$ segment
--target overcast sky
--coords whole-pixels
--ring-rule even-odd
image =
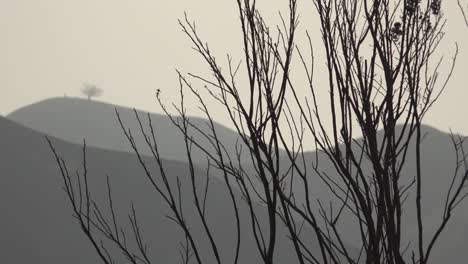
[[[170,1],[146,0],[0,0],[0,114],[4,115],[20,107],[46,98],[60,96],[80,96],[80,86],[87,81],[102,88],[105,94],[98,100],[133,107],[153,112],[161,112],[154,98],[155,90],[160,88],[167,101],[175,100],[178,89],[175,70],[203,72],[203,64],[193,51],[177,24],[177,19],[183,17],[184,11],[196,22],[198,30],[214,52],[223,56],[229,52],[235,56],[240,54],[240,43],[235,0],[174,0]],[[448,20],[446,28],[447,34],[441,50],[449,61],[454,51],[455,41],[459,43],[460,51],[456,70],[447,90],[426,120],[427,123],[444,130],[452,129],[468,135],[468,29],[465,28],[455,0],[444,0],[443,5],[445,16]],[[318,28],[314,23],[313,10],[309,0],[303,0],[306,4],[301,5],[302,21],[301,35],[307,27],[312,33],[318,50],[320,43]],[[268,4],[267,11],[276,15],[286,1],[280,0],[263,0]]]

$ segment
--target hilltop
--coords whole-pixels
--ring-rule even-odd
[[[144,140],[140,131],[139,126],[134,114],[133,109],[129,108],[86,99],[64,97],[47,99],[21,108],[7,115],[7,118],[25,126],[46,134],[77,144],[82,144],[85,138],[88,145],[118,151],[133,152],[129,143],[125,138],[117,119],[116,110],[120,114],[125,126],[131,130],[143,154],[150,154],[150,150],[143,144]],[[165,114],[149,113],[150,117],[154,126],[157,141],[161,152],[161,156],[167,159],[187,162],[185,145],[180,131]],[[215,123],[216,133],[229,152],[234,156],[236,143],[241,139],[236,132],[218,123]],[[207,120],[195,117],[190,117],[190,121],[199,129],[210,134]],[[193,158],[197,163],[206,163],[206,156],[194,147]],[[144,123],[146,131],[150,132],[147,123],[147,112],[136,110]],[[192,128],[189,132],[197,139],[209,146],[208,141],[203,139],[201,135]]]

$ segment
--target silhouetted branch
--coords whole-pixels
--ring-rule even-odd
[[[464,19],[464,21],[467,27],[468,27],[468,18],[466,13],[468,8],[468,6],[463,7],[460,1],[460,0],[457,1],[459,7]]]
[[[125,127],[120,114],[116,111],[119,124],[150,184],[172,211],[167,217],[179,226],[186,240],[180,243],[180,258],[183,263],[206,263],[204,256],[210,255],[217,264],[225,263],[223,256],[226,252],[219,244],[207,213],[207,203],[211,177],[214,172],[222,178],[234,217],[235,247],[230,249],[236,263],[240,262],[242,234],[247,231],[252,237],[263,264],[275,264],[282,232],[286,232],[295,258],[289,262],[331,264],[381,264],[430,263],[430,254],[456,209],[467,196],[468,165],[462,138],[451,135],[456,157],[456,167],[445,199],[442,220],[430,236],[425,228],[423,189],[424,173],[422,168],[424,131],[422,124],[426,115],[445,89],[454,69],[458,51],[457,47],[446,78],[439,77],[443,58],[435,59],[437,49],[444,35],[445,20],[442,16],[440,0],[368,1],[334,0],[312,0],[318,16],[324,51],[325,71],[319,87],[314,82],[315,59],[311,36],[307,33],[309,55],[302,51],[296,43],[299,18],[297,0],[288,0],[288,14],[280,14],[281,25],[269,27],[254,1],[237,0],[242,40],[243,57],[240,63],[233,63],[233,58],[227,54],[227,68],[223,68],[208,46],[200,37],[195,24],[186,16],[178,22],[195,51],[211,70],[211,77],[177,71],[180,91],[180,104],[171,104],[177,115],[172,115],[157,91],[159,104],[183,139],[187,161],[188,181],[200,230],[208,243],[207,249],[201,245],[191,228],[195,219],[187,219],[184,213],[181,177],[166,171],[151,117],[145,123],[135,110],[134,117],[159,174],[150,171],[148,159],[142,156],[131,130]],[[137,249],[132,251],[115,212],[108,176],[107,185],[110,217],[106,217],[94,201],[88,188],[85,145],[83,151],[83,175],[77,174],[77,184],[72,181],[64,162],[49,141],[62,175],[64,188],[85,234],[105,263],[113,263],[109,249],[95,237],[93,232],[98,232],[115,245],[131,263],[151,263],[133,205],[129,218]],[[221,106],[238,136],[234,154],[230,150],[229,142],[224,142],[215,126],[211,101]],[[201,127],[187,115],[186,96],[193,96],[206,119],[206,127]],[[403,233],[408,211],[415,211],[417,236],[412,238]],[[304,68],[307,90],[301,90],[291,74],[297,63]],[[195,152],[207,157],[204,179],[200,177],[193,156]],[[242,226],[241,209],[246,207],[248,227]],[[406,178],[405,170],[415,165],[414,178]],[[318,90],[328,88],[328,98],[319,98]],[[353,231],[355,246],[350,246],[348,242]],[[305,148],[316,148],[315,154],[306,153]],[[202,84],[203,90],[197,89],[192,80]],[[411,154],[415,159],[414,164],[407,164]],[[175,185],[170,183],[170,178],[175,179]],[[326,195],[317,195],[322,190]],[[415,203],[407,202],[410,197]]]

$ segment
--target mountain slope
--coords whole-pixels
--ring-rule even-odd
[[[442,219],[444,204],[447,193],[450,186],[456,163],[456,156],[450,135],[430,126],[423,125],[421,129],[424,136],[421,148],[422,182],[422,211],[424,226],[424,235],[426,239],[431,238]],[[453,263],[464,263],[468,255],[462,248],[468,241],[468,237],[460,236],[468,231],[468,199],[456,209],[456,210],[443,234],[442,234],[431,255],[432,263],[442,263],[446,261]],[[318,159],[319,169],[332,178],[337,178],[336,169],[324,153],[311,152],[306,154],[306,159],[308,163],[309,179],[309,187],[314,197],[319,197],[325,205],[330,201],[334,204],[342,204],[332,194],[315,173],[312,166]],[[410,257],[411,249],[416,249],[417,233],[415,194],[416,187],[414,184],[407,194],[403,207],[402,219],[403,223],[402,229],[403,239],[402,245],[406,245],[411,241],[406,257]],[[414,142],[411,142],[404,168],[401,174],[400,189],[403,183],[408,184],[413,181],[416,174],[416,158]],[[350,215],[345,215],[340,224],[343,235],[351,242],[353,237],[359,237],[359,227],[357,223],[349,220]],[[304,196],[302,182],[296,181],[294,189],[298,199]],[[368,174],[374,172],[368,160],[364,159],[362,170]],[[463,145],[468,151],[468,141]],[[363,139],[355,140],[361,144]],[[342,182],[339,178],[336,182]]]
[[[53,264],[64,263],[77,264],[98,262],[97,256],[80,231],[78,225],[71,215],[71,210],[61,187],[58,169],[42,135],[1,117],[0,120],[0,209],[2,213],[0,220],[0,248],[1,262],[10,264],[35,263]],[[170,212],[158,194],[150,186],[134,155],[128,153],[89,148],[87,153],[89,170],[89,180],[93,197],[99,202],[105,201],[105,173],[110,175],[116,209],[122,221],[126,221],[131,202],[134,202],[152,257],[159,263],[179,263],[179,241],[183,240],[180,230],[166,217]],[[208,195],[207,214],[224,261],[229,262],[233,259],[234,237],[235,226],[228,193],[224,184],[215,177],[211,181]],[[187,166],[181,162],[167,161],[164,164],[174,187],[176,176],[180,177],[182,184],[183,204],[186,219],[193,224],[191,228],[205,250],[207,243],[199,228],[188,183]],[[241,208],[242,230],[241,263],[258,263],[258,258],[253,239],[249,234],[250,222],[245,208]],[[82,155],[80,146],[71,144],[57,139],[52,139],[59,153],[63,154],[71,171],[80,170]],[[280,239],[278,246],[278,261],[284,263],[293,256],[284,228],[280,229],[278,235]],[[149,166],[157,179],[159,175],[155,166]],[[203,179],[204,172],[197,170],[197,178]],[[204,250],[206,259],[210,259],[209,251]],[[145,158],[146,163],[151,164],[150,158]],[[128,226],[127,222],[122,222],[123,226]],[[260,217],[259,222],[267,221]]]

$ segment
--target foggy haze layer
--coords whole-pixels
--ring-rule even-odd
[[[169,103],[177,100],[179,91],[176,68],[186,72],[206,73],[206,66],[192,49],[190,43],[178,25],[178,19],[183,18],[185,10],[190,20],[196,21],[199,33],[222,62],[230,52],[237,61],[241,59],[242,50],[236,2],[232,0],[169,1],[139,0],[85,0],[81,1],[61,0],[0,0],[0,85],[2,93],[0,104],[0,114],[5,115],[20,107],[49,97],[66,96],[80,96],[81,85],[86,82],[94,83],[105,91],[100,100],[153,112],[162,112],[154,97],[156,89],[161,89],[163,98]],[[439,55],[444,55],[446,70],[455,51],[455,41],[460,49],[455,70],[447,89],[426,119],[426,123],[446,131],[450,128],[457,132],[468,134],[465,105],[468,96],[466,70],[468,63],[468,34],[464,25],[462,16],[455,1],[443,1],[444,16],[447,20],[446,37],[439,49]],[[314,48],[320,52],[321,46],[321,37],[311,1],[307,0],[300,3],[300,24],[298,35],[303,35],[306,29],[310,31],[313,38]],[[278,11],[283,9],[287,1],[276,0],[261,2],[269,17],[278,17]],[[213,111],[214,117],[221,123],[225,122],[222,111]],[[326,96],[327,87],[323,87],[321,96]],[[324,68],[318,60],[316,69]],[[200,115],[194,110],[193,115]],[[446,76],[444,71],[441,78]]]

